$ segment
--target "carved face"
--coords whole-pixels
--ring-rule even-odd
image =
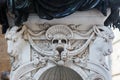
[[[66,49],[68,41],[67,40],[65,37],[66,36],[60,35],[56,36],[55,36],[52,41],[53,50],[56,50],[60,53]]]
[[[14,36],[16,34],[18,27],[13,27],[13,28],[7,31],[5,37],[7,41],[8,46],[7,50],[8,54],[11,54],[13,51],[13,46],[15,45],[13,45],[15,41]]]
[[[21,51],[21,47],[22,48],[24,44],[24,40],[22,38],[21,32],[17,32],[18,28],[19,27],[13,27],[11,30],[7,31],[6,35],[5,36],[5,37],[7,41],[8,46],[7,51],[10,56],[16,56],[16,55],[18,51],[19,48],[19,51]]]
[[[112,45],[112,41],[101,37],[97,37],[95,41],[94,40],[94,45],[95,45],[97,49],[103,53],[103,55],[110,55],[113,51]]]
[[[103,55],[110,55],[113,51],[112,45],[112,41],[114,37],[113,31],[108,27],[99,27],[98,29],[97,27],[95,33],[98,35],[95,40],[94,43],[94,45],[96,46],[96,50],[97,49],[103,53]]]
[[[7,42],[8,46],[7,50],[8,54],[12,56],[16,56],[17,50],[17,48],[18,50],[21,44],[22,46],[22,43],[17,36],[13,35],[10,40],[10,38],[7,38]]]
[[[103,47],[104,45],[103,50],[104,55],[110,55],[113,51],[112,42],[113,41],[109,40],[104,39],[103,42]]]
[[[14,45],[14,41],[12,40],[7,40],[8,47],[7,50],[8,54],[11,54],[13,52],[14,48],[13,49]]]

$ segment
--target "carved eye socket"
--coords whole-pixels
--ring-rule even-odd
[[[58,40],[53,40],[54,45],[56,43],[58,43]]]
[[[61,40],[62,43],[66,43],[66,40],[64,39]]]
[[[105,38],[103,38],[105,42],[109,41]]]
[[[105,31],[103,29],[99,29],[101,31]]]

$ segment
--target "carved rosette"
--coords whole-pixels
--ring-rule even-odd
[[[107,59],[108,57],[112,52],[112,40],[114,37],[112,30],[110,28],[103,26],[93,26],[90,30],[82,31],[79,29],[80,25],[60,25],[40,24],[40,31],[36,33],[31,30],[25,25],[21,28],[19,28],[15,26],[11,29],[8,30],[6,34],[6,38],[8,43],[8,52],[12,59],[12,64],[11,77],[10,75],[11,80],[39,80],[43,79],[41,77],[43,74],[46,75],[48,74],[44,72],[48,71],[47,70],[51,69],[51,77],[52,75],[52,70],[54,73],[54,69],[52,69],[51,68],[59,66],[67,67],[62,69],[68,69],[66,68],[70,69],[77,73],[81,78],[81,80],[111,80],[110,70],[110,66],[107,64],[109,63]],[[11,48],[10,44],[11,45],[13,46]]]

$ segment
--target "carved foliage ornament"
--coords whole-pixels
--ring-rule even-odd
[[[38,80],[40,76],[44,72],[48,69],[57,65],[62,66],[60,65],[65,66],[74,70],[81,76],[82,75],[84,80],[89,77],[86,76],[92,76],[86,74],[96,74],[96,76],[94,76],[88,79],[99,80],[97,79],[104,80],[110,80],[109,66],[105,63],[107,63],[106,59],[107,55],[110,55],[112,51],[112,46],[111,42],[114,37],[113,33],[110,28],[103,26],[95,26],[86,32],[82,33],[78,30],[75,29],[75,28],[80,28],[75,26],[73,31],[73,25],[72,27],[67,25],[51,25],[48,27],[42,29],[39,33],[35,33],[31,31],[24,25],[21,29],[21,30],[17,27],[14,26],[12,29],[8,30],[6,34],[6,38],[8,43],[8,51],[11,56],[15,58],[14,59],[12,66],[16,68],[11,71],[11,80],[24,80],[24,78],[26,78],[31,77],[31,80],[36,79],[34,80]],[[26,44],[28,43],[30,47],[30,51],[26,53],[30,56],[30,60],[27,61],[27,63],[23,63],[22,60],[23,59],[25,60],[24,56],[21,55],[26,54],[24,46],[28,45]],[[15,63],[19,63],[19,66],[13,66],[17,64]],[[12,43],[12,47],[10,46]],[[78,71],[79,69],[80,71],[80,72]],[[33,76],[32,78],[31,75]],[[102,43],[102,47],[101,45]],[[83,68],[84,66],[84,70]],[[94,66],[94,70],[93,68]]]

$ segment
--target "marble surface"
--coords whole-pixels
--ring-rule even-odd
[[[120,46],[120,38],[119,34],[120,36],[120,31],[117,29],[113,29],[115,36],[115,38],[113,42],[113,52],[111,56],[112,64],[112,70],[113,80],[119,80],[120,78],[120,48],[119,50]]]

